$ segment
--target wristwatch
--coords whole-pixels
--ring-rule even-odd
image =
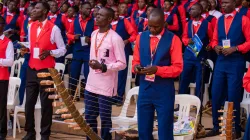
[[[51,51],[50,50],[50,55],[53,56],[53,52]]]
[[[237,53],[239,50],[237,45],[236,48]]]

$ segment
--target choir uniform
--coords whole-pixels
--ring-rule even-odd
[[[185,9],[183,5],[177,5],[176,3],[172,6],[171,11],[176,14],[178,19],[179,29],[178,34],[182,35],[184,29],[186,24],[186,13]]]
[[[23,101],[24,95],[26,84],[26,72],[28,67],[29,57],[30,59],[30,54],[28,53],[26,54],[24,54],[24,62],[21,67],[20,75],[21,83],[19,90],[19,104],[22,105]],[[24,21],[23,23],[23,27],[21,29],[20,38],[21,42],[28,42],[28,29],[31,23],[32,23],[31,19],[27,16],[26,16]]]
[[[211,23],[213,30],[215,26],[217,21],[217,18],[209,14],[209,12],[206,12],[201,15],[201,16],[209,22]]]
[[[18,14],[7,12],[6,12],[3,17],[4,17],[5,21],[6,19],[6,24],[4,30],[5,31],[9,29],[13,29],[19,31],[21,29],[23,21],[23,16],[21,16]],[[17,40],[20,40],[20,35],[16,34],[13,34],[10,38],[13,42]]]
[[[190,18],[189,13],[190,8],[196,3],[199,1],[197,0],[188,0],[184,5],[184,7],[186,11],[186,21],[189,21]]]
[[[250,83],[249,85],[250,81],[250,68],[248,68],[248,70],[246,74],[243,79],[243,86],[247,92],[250,92]],[[250,138],[250,117],[249,117],[247,122],[247,126],[246,126],[243,140],[249,140]]]
[[[0,136],[1,138],[5,138],[7,134],[7,102],[9,78],[10,74],[8,68],[9,67],[11,67],[14,61],[14,52],[13,45],[10,39],[9,39],[3,35],[1,35],[0,38],[0,89],[1,87],[0,96]]]
[[[240,6],[236,8],[236,11],[242,15],[244,15],[248,17],[249,19],[250,17],[250,9],[246,7],[242,6]]]
[[[103,73],[96,70],[90,69],[89,75],[87,81],[86,88],[84,96],[85,108],[85,117],[86,121],[93,130],[97,133],[97,118],[100,114],[101,122],[101,138],[105,140],[111,140],[112,136],[110,130],[112,127],[111,115],[112,111],[112,101],[111,97],[117,95],[118,77],[118,71],[125,69],[126,65],[126,61],[124,49],[124,44],[122,39],[114,30],[110,29],[110,30],[104,33],[99,33],[99,30],[94,31],[91,36],[91,42],[97,42],[95,43],[91,43],[90,52],[90,60],[93,59],[105,64],[107,67],[107,71]],[[96,45],[100,46],[96,51]]]
[[[221,108],[221,103],[225,100],[226,96],[230,102],[234,102],[234,110],[240,110],[240,103],[242,99],[242,79],[244,74],[246,63],[245,65],[245,60],[243,54],[249,51],[250,47],[250,38],[249,34],[250,30],[250,24],[248,18],[234,11],[233,13],[223,15],[219,18],[214,30],[212,48],[218,45],[228,47],[233,47],[237,46],[238,50],[230,55],[226,56],[222,54],[218,55],[216,62],[214,71],[213,75],[212,92],[212,111],[214,130],[219,130],[219,123],[218,119],[219,115],[217,111]],[[240,132],[240,111],[236,111],[235,114],[236,118],[235,119],[235,126],[236,132]],[[227,87],[227,92],[222,92],[224,91],[223,87]],[[227,43],[224,43],[226,39]],[[230,45],[227,44],[230,42]]]
[[[154,0],[154,5],[158,6],[157,7],[157,8],[161,8],[163,6],[164,2],[164,0]]]
[[[149,31],[146,31],[137,36],[134,52],[132,66],[132,72],[135,66],[139,64],[144,68],[152,63],[153,66],[157,66],[158,69],[155,75],[155,81],[147,81],[145,75],[140,75],[140,82],[139,95],[137,103],[138,112],[138,131],[140,139],[147,140],[153,140],[152,134],[155,109],[157,113],[158,127],[158,131],[159,139],[166,140],[173,140],[173,119],[175,97],[174,78],[178,77],[182,71],[183,65],[182,52],[181,48],[182,44],[179,38],[171,32],[164,28],[159,35],[155,36],[151,35]],[[151,50],[155,50],[155,54],[152,60],[151,56]]]
[[[37,74],[41,72],[48,72],[48,68],[55,68],[55,58],[53,57],[58,57],[63,56],[66,52],[65,45],[61,36],[60,29],[56,26],[50,21],[46,19],[42,22],[33,22],[30,26],[28,30],[28,39],[30,43],[29,50],[30,48],[30,57],[27,70],[26,85],[26,94],[25,115],[26,121],[25,125],[25,129],[28,134],[35,135],[34,122],[34,114],[35,106],[37,99],[40,93],[42,119],[41,120],[41,132],[40,132],[42,139],[49,139],[51,131],[53,109],[52,104],[53,100],[48,99],[48,96],[53,93],[44,92],[47,87],[53,88],[53,86],[40,86],[41,80],[52,80],[51,77],[43,78],[37,78]],[[39,54],[41,54],[43,50],[50,50],[50,55],[43,60],[39,59]]]
[[[143,30],[140,28],[143,22],[144,18],[146,18],[147,14],[146,16],[146,6],[145,8],[140,10],[136,10],[132,13],[131,18],[132,21],[133,19],[135,23],[139,33],[140,32]]]
[[[202,18],[199,21],[191,20],[187,23],[183,34],[182,40],[185,46],[188,46],[189,40],[190,39],[192,39],[195,34],[197,34],[203,44],[203,46],[197,57],[186,47],[185,50],[183,60],[184,58],[184,66],[182,74],[181,73],[179,92],[181,94],[186,94],[188,90],[189,85],[193,78],[190,76],[192,76],[191,72],[195,71],[195,81],[196,85],[195,94],[198,97],[200,97],[200,93],[202,80],[202,68],[201,61],[204,57],[205,60],[207,57],[207,52],[205,48],[209,44],[209,40],[212,40],[213,32],[211,24],[206,20]]]
[[[136,39],[137,33],[136,31],[130,22],[125,18],[122,18],[117,21],[114,21],[110,24],[112,25],[112,29],[118,33],[124,41],[125,40],[129,40],[130,43],[126,44],[124,49],[126,58],[126,62],[128,62],[129,58],[129,56],[133,54],[132,46],[131,43],[133,43]],[[118,96],[122,98],[117,98],[118,100],[122,99],[125,92],[125,88],[127,79],[127,75],[128,69],[127,66],[124,70],[120,71],[119,70],[118,77]]]
[[[84,70],[85,83],[87,79],[89,71],[89,67],[88,62],[89,64],[90,48],[90,44],[82,44],[81,38],[89,37],[90,38],[92,33],[94,30],[94,19],[91,17],[89,17],[85,20],[84,21],[80,15],[78,15],[77,17],[76,15],[74,22],[71,23],[70,29],[67,35],[69,40],[73,41],[72,48],[73,52],[73,56],[71,66],[70,76],[72,77],[70,80],[70,86],[73,92],[76,88],[77,82],[79,78],[81,72],[82,64],[84,68]],[[78,34],[82,35],[80,39],[76,40],[74,40],[74,36],[77,34]],[[86,41],[84,40],[83,40],[84,42]]]
[[[177,15],[173,12],[171,11],[166,11],[168,12],[164,12],[165,20],[167,23],[168,24],[167,29],[172,32],[176,34],[178,36],[179,36],[182,34],[178,32],[180,27],[179,28],[179,23]],[[180,26],[182,26],[181,24]]]

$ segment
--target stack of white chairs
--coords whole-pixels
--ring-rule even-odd
[[[243,99],[240,105],[241,105],[241,108],[244,108],[246,110],[247,118],[249,117],[250,109],[250,93],[245,90],[244,89],[244,94]]]

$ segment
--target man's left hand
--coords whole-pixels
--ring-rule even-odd
[[[129,40],[124,40],[124,44],[127,45],[129,42]]]
[[[89,44],[91,43],[89,42],[91,42],[89,37],[85,37],[85,42]]]
[[[155,66],[149,66],[147,67],[143,69],[142,69],[140,73],[148,75],[155,74],[157,72],[158,68]]]
[[[43,50],[41,54],[39,56],[40,60],[44,60],[46,57],[50,55],[50,51],[48,50]]]
[[[237,51],[236,47],[231,47],[229,48],[223,48],[222,51],[222,55],[223,53],[226,57],[227,56]]]
[[[89,61],[89,65],[92,69],[96,70],[94,69],[102,69],[102,65],[96,60],[91,60]]]

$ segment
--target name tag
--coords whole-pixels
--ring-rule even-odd
[[[225,39],[227,40],[222,40],[223,49],[224,48],[230,48],[231,47],[230,40],[231,39]]]
[[[84,46],[88,45],[85,41],[85,37],[84,36],[80,38],[81,42],[81,45]]]
[[[40,49],[38,48],[34,48],[33,51],[33,58],[38,59],[39,59],[39,57]]]
[[[150,74],[152,75],[146,75],[145,78],[146,81],[154,82],[155,80],[155,74]]]

